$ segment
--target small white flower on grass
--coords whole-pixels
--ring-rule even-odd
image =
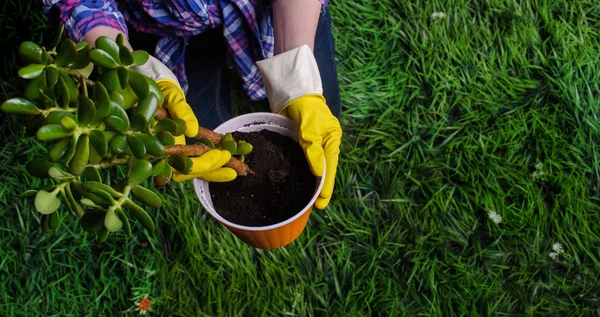
[[[488,211],[488,217],[496,224],[500,224],[502,221],[502,216],[497,213],[497,212],[493,210],[489,210],[491,211]]]
[[[446,17],[446,14],[442,12],[433,12],[432,14],[432,18],[435,19],[442,19]]]
[[[562,253],[563,251],[562,245],[560,243],[556,242],[557,243],[554,243],[552,247],[553,251],[554,251],[558,253]]]
[[[549,253],[550,258],[553,260],[555,260],[559,255],[564,253],[562,246],[560,243],[557,242],[552,245],[552,249],[553,251]]]
[[[532,174],[532,177],[536,180],[543,180],[545,179],[546,171],[545,171],[543,163],[540,162],[535,165],[535,170]]]

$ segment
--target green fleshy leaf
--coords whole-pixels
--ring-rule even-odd
[[[175,144],[175,138],[170,132],[166,131],[162,131],[156,135],[157,137],[163,145],[171,145]]]
[[[114,232],[115,232],[121,229],[123,225],[123,223],[116,214],[114,210],[110,210],[106,213],[104,221],[104,225],[109,231]]]
[[[74,130],[77,126],[77,122],[71,117],[67,116],[63,116],[60,121],[61,126],[68,130]]]
[[[154,177],[154,178],[155,183],[158,187],[167,185],[171,179],[172,175],[172,169],[170,165],[166,164],[166,166],[159,174]]]
[[[135,197],[143,203],[149,206],[156,208],[160,208],[162,205],[161,199],[159,195],[148,189],[138,185],[138,186],[133,187],[131,193],[132,191],[133,196]]]
[[[89,157],[89,136],[84,134],[80,136],[76,147],[74,156],[70,163],[70,171],[73,175],[78,176],[82,174],[84,170],[88,163]]]
[[[100,211],[91,210],[86,212],[80,219],[81,224],[84,229],[89,232],[98,232],[104,228],[104,223],[105,213]],[[82,204],[89,206],[84,203],[82,198]],[[90,199],[85,199],[89,201],[93,203]],[[94,206],[98,206],[95,203]]]
[[[163,144],[155,137],[149,134],[142,134],[138,137],[144,144],[144,146],[146,150],[146,153],[156,157],[160,157],[164,156],[164,152],[165,150]]]
[[[89,59],[95,64],[108,69],[115,69],[118,65],[114,58],[112,58],[110,54],[103,50],[102,50],[95,48],[89,52]]]
[[[96,108],[95,116],[93,122],[99,123],[105,119],[109,114],[111,110],[110,97],[106,89],[102,83],[96,82],[93,87],[92,99]]]
[[[108,149],[108,143],[105,135],[103,131],[99,130],[91,130],[89,133],[89,139],[90,143],[94,148],[97,152],[98,155],[103,158],[107,155]]]
[[[43,52],[42,48],[34,42],[29,41],[25,41],[20,44],[17,51],[19,55],[24,62],[28,64],[34,63],[38,63],[43,64],[42,58]]]
[[[58,70],[54,67],[47,67],[46,70],[46,83],[48,87],[52,88],[57,84],[59,77],[60,74]]]
[[[68,152],[71,142],[71,138],[64,138],[55,143],[50,149],[49,152],[49,158],[54,162],[60,162],[66,154]]]
[[[128,131],[128,127],[126,123],[121,119],[115,116],[110,116],[106,118],[105,117],[104,121],[107,126],[111,128],[115,131],[123,134],[124,133]]]
[[[72,62],[76,59],[77,55],[77,49],[75,43],[71,40],[67,38],[61,42],[57,50],[57,54],[55,58],[55,63],[59,66],[65,67],[69,67]]]
[[[152,219],[143,208],[136,204],[131,200],[127,198],[126,203],[130,208],[130,213],[141,223],[144,228],[151,232],[155,231],[155,226],[153,221]]]
[[[54,179],[59,181],[72,179],[76,177],[75,176],[66,172],[55,166],[51,167],[48,171],[49,176]]]
[[[193,166],[193,162],[192,161],[189,157],[181,155],[175,155],[169,157],[169,165],[170,165],[182,174],[188,174],[190,173]]]
[[[148,61],[149,57],[149,54],[145,51],[141,50],[137,50],[132,53],[133,57],[133,65],[135,66],[139,66],[144,64]]]
[[[251,144],[247,142],[240,140],[239,142],[238,140],[236,154],[239,155],[247,155],[251,153],[253,148]]]
[[[37,211],[43,214],[49,214],[53,213],[60,208],[61,204],[60,200],[53,194],[43,190],[41,190],[36,194],[34,203]]]
[[[24,97],[29,100],[35,100],[41,97],[41,92],[47,89],[47,76],[39,76],[34,79],[29,81],[26,86],[24,92]],[[50,100],[50,105],[43,104],[47,107],[53,106],[53,102],[54,101]],[[58,80],[58,76],[56,79]]]
[[[134,62],[134,57],[131,51],[126,46],[122,45],[119,46],[119,51],[121,62],[121,64],[125,66],[129,66],[133,64]]]
[[[129,147],[127,140],[127,136],[125,135],[117,135],[111,140],[109,144],[111,153],[114,155],[117,155],[128,154],[130,150]]]
[[[82,94],[78,98],[79,101],[78,112],[77,112],[79,124],[82,127],[88,126],[92,121],[95,116],[96,112],[96,108],[92,100],[88,97]]]
[[[146,179],[152,175],[152,164],[147,161],[137,161],[133,166],[128,176],[127,184],[130,186],[135,186],[143,183]]]
[[[99,243],[103,243],[107,240],[110,233],[111,232],[107,229],[103,227],[102,229],[101,229],[97,232],[98,238]]]
[[[30,161],[26,164],[26,169],[29,174],[30,175],[37,178],[42,178],[42,179],[50,177],[48,173],[50,168],[54,167],[56,165],[44,159],[40,158],[37,158]]]
[[[43,126],[37,131],[36,135],[39,140],[44,141],[55,140],[65,138],[72,135],[72,131],[70,131],[58,124],[50,124]]]
[[[233,141],[226,141],[221,143],[221,149],[229,151],[232,155],[235,155],[237,150],[237,143]]]
[[[24,98],[12,98],[7,100],[0,105],[0,110],[3,112],[8,113],[28,115],[36,115],[41,112],[34,103]]]
[[[184,120],[180,119],[176,119],[174,120],[178,127],[176,132],[172,134],[175,136],[178,136],[183,135],[187,126],[187,124]]]
[[[39,64],[31,64],[29,65],[24,67],[18,70],[18,73],[19,77],[26,79],[32,79],[36,78],[41,75],[44,70],[46,66],[47,65]]]
[[[109,54],[116,63],[119,64],[121,63],[119,55],[119,47],[117,43],[113,40],[110,38],[106,36],[101,36],[96,39],[95,44],[96,48],[100,49],[104,51]]]
[[[141,159],[146,155],[146,149],[144,143],[135,135],[128,135],[127,140],[129,147],[136,158]]]
[[[116,213],[119,218],[122,222],[123,224],[122,228],[127,237],[131,237],[132,234],[131,227],[129,220],[121,208],[116,209]]]

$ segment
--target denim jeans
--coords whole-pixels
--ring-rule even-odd
[[[188,91],[185,97],[198,118],[200,125],[212,130],[222,123],[232,118],[231,82],[236,73],[231,71],[232,62],[228,61],[228,56],[226,46],[221,29],[212,29],[189,39],[185,57],[186,73],[188,81]],[[321,14],[318,25],[315,38],[314,54],[319,68],[326,102],[335,116],[340,116],[340,103],[339,88],[334,51],[334,39],[331,32],[331,18],[326,8]],[[130,29],[130,41],[134,49],[143,49],[153,53],[157,40],[151,36],[134,31]]]

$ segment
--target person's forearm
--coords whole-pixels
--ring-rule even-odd
[[[104,26],[100,26],[92,29],[84,35],[83,40],[88,43],[92,46],[95,46],[96,39],[102,36],[106,36],[114,40],[115,40],[118,35],[122,33],[121,31],[110,27]],[[131,50],[133,50],[127,38],[125,38],[124,45]]]
[[[312,50],[314,47],[315,35],[318,23],[322,5],[319,0],[274,0],[273,5],[274,49],[274,54],[276,55],[303,45],[308,45]]]
[[[85,41],[92,45],[94,45],[97,38],[103,35],[109,36],[114,39],[120,33],[127,35],[127,26],[115,0],[105,0],[101,1],[93,0],[71,0],[67,1],[49,0],[42,0],[42,8],[46,14],[58,12],[57,18],[59,23],[64,25],[66,33],[70,39],[76,42]]]

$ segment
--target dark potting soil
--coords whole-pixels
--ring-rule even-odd
[[[224,218],[234,223],[247,226],[268,226],[289,219],[302,210],[309,202],[315,190],[315,179],[305,158],[304,153],[300,145],[290,138],[268,130],[246,133],[234,132],[233,137],[237,140],[245,140],[254,146],[252,152],[245,157],[245,161],[255,175],[239,176],[233,181],[225,183],[210,183],[209,188],[215,210]]]

